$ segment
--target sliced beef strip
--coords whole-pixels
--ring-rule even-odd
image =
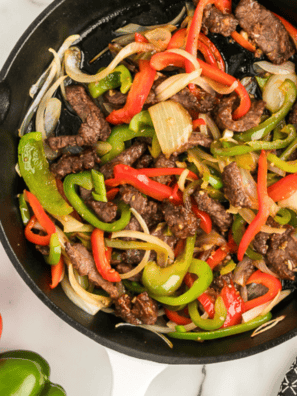
[[[261,117],[265,108],[265,102],[261,100],[255,101],[251,103],[251,107],[247,114],[242,117],[238,120],[234,121],[232,117],[232,113],[239,103],[237,94],[230,94],[232,95],[223,97],[214,111],[214,116],[218,127],[223,130],[225,129],[229,129],[235,132],[242,132],[247,130],[256,126],[260,123]]]
[[[137,169],[141,169],[150,167],[154,159],[153,158],[150,154],[145,154],[137,160],[134,166]]]
[[[135,217],[133,216],[131,216],[130,222],[128,224],[125,228],[124,230],[139,231],[143,230],[142,229],[139,223]]]
[[[167,200],[162,202],[162,209],[164,214],[165,220],[169,227],[172,232],[177,238],[184,239],[195,234],[199,226],[200,221],[194,214],[191,210],[189,210],[182,206],[176,206]]]
[[[156,168],[175,168],[176,166],[175,161],[177,160],[176,156],[172,155],[168,158],[167,159],[163,153],[162,152],[156,160],[155,159],[154,166]],[[169,175],[165,176],[159,176],[152,178],[154,180],[162,184],[166,184],[170,183],[173,179],[173,177]]]
[[[193,195],[199,209],[209,214],[213,223],[219,228],[221,232],[227,231],[230,227],[232,223],[232,215],[226,211],[222,204],[207,195],[206,191],[198,190]]]
[[[217,98],[198,87],[196,91],[200,93],[196,96],[186,87],[179,92],[172,96],[170,99],[179,103],[188,111],[193,118],[197,118],[199,113],[207,113],[211,112],[214,108],[217,102]]]
[[[235,161],[231,163],[225,167],[222,174],[222,178],[224,186],[224,193],[225,195],[233,206],[241,208],[251,208],[252,204],[251,200],[246,193],[244,189],[243,184],[241,177],[240,171]]]
[[[255,237],[252,243],[253,243],[253,248],[259,253],[263,255],[266,255],[267,251],[268,251],[270,239],[272,235],[272,234],[267,233],[263,232],[259,232]],[[274,221],[272,217],[270,215],[267,220],[266,225],[276,228],[281,228],[280,224]]]
[[[232,283],[233,281],[233,277],[234,277],[232,272],[229,273],[224,275],[220,275],[214,278],[213,282],[211,283],[210,287],[218,293],[220,293],[223,288],[226,284],[228,285]],[[241,286],[235,283],[234,284],[235,287],[238,291],[240,287]]]
[[[127,95],[120,92],[121,91],[113,90],[108,90],[104,95],[104,100],[109,103],[115,108],[121,108],[125,105],[127,97]]]
[[[132,166],[136,160],[137,160],[143,155],[146,150],[147,146],[145,142],[141,142],[137,141],[132,146],[125,150],[115,158],[109,162],[105,164],[100,168],[100,172],[104,175],[105,179],[109,179],[113,177],[113,169],[115,165],[119,164],[123,164],[127,165]]]
[[[50,250],[49,245],[45,246],[41,245],[35,245],[37,251],[38,251],[43,255],[49,255]]]
[[[248,300],[252,300],[263,295],[267,293],[268,289],[268,288],[261,284],[253,283],[246,285],[247,289],[247,294]]]
[[[73,173],[77,173],[84,170],[93,169],[96,164],[100,163],[100,159],[97,155],[94,149],[89,148],[78,154],[64,154],[59,158],[57,162],[51,164],[50,169],[53,174],[58,178],[62,179],[67,175]]]
[[[48,138],[47,141],[48,145],[54,150],[58,150],[67,146],[90,146],[95,144],[99,139],[105,141],[111,133],[111,129],[102,112],[101,111],[87,94],[85,88],[79,85],[72,85],[65,88],[68,101],[78,115],[83,120],[77,135],[53,137]]]
[[[267,9],[254,0],[241,0],[238,5],[235,11],[235,15],[238,20],[241,27],[247,32],[250,37],[274,64],[281,64],[286,61],[295,53],[295,49],[289,35],[280,20],[274,16],[272,12]]]
[[[207,35],[209,30],[212,33],[218,33],[226,37],[230,36],[236,29],[238,22],[233,14],[224,14],[213,5],[209,5],[205,7],[203,15],[202,28],[203,32]]]
[[[118,288],[112,283],[108,281],[104,280],[97,270],[92,254],[81,244],[77,243],[73,245],[67,242],[65,245],[65,249],[70,259],[73,266],[78,272],[82,276],[87,275],[90,282],[106,291],[110,296],[112,298],[119,298],[119,293]]]
[[[142,260],[145,253],[145,251],[144,250],[130,249],[126,249],[122,254],[122,260],[125,264],[132,265],[138,265],[141,261]]]
[[[112,202],[105,202],[97,201],[93,199],[88,199],[90,200],[86,201],[87,205],[91,208],[93,209],[93,210],[101,221],[108,223],[112,222],[115,220],[117,213],[117,205]]]
[[[124,274],[129,272],[133,269],[133,265],[129,264],[125,262],[123,262],[121,263],[116,265],[115,267],[117,272],[121,274]],[[139,273],[129,278],[127,278],[128,280],[133,281],[139,282],[141,281],[142,273],[143,272],[139,272]]]
[[[175,152],[174,151],[174,155],[177,155],[186,151],[194,147],[199,146],[206,147],[210,147],[213,140],[211,137],[200,132],[192,132],[188,141],[188,142],[183,145]]]
[[[147,292],[144,292],[133,298],[126,294],[122,295],[120,298],[115,301],[115,315],[120,317],[126,321],[130,323],[135,325],[146,324],[152,325],[156,323],[158,315],[158,308],[157,303],[153,299],[148,296]]]

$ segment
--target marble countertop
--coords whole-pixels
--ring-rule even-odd
[[[10,262],[1,244],[0,247],[0,309],[4,323],[3,335],[0,344],[0,350],[19,349],[29,349],[38,352],[49,361],[52,369],[51,380],[62,385],[70,396],[107,396],[111,395],[112,371],[110,362],[106,349],[78,332],[62,321],[41,302],[22,280]],[[160,394],[164,396],[210,396],[216,394],[223,396],[276,396],[281,382],[287,370],[297,354],[296,338],[261,354],[235,361],[202,366],[163,366],[164,370],[151,382],[145,396],[154,396]],[[27,27],[50,2],[49,0],[0,0],[0,69],[14,45]],[[146,378],[153,377],[156,365],[148,363],[143,368]],[[141,366],[140,361],[128,357],[124,359],[126,369],[135,369],[135,362]],[[129,395],[143,396],[129,384],[131,379],[122,374],[121,381],[127,383],[131,388]],[[126,396],[124,386],[120,396]],[[123,356],[117,356],[117,361],[122,361]],[[117,366],[113,360],[113,368]]]

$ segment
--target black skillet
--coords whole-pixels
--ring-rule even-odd
[[[11,261],[23,279],[38,297],[54,312],[62,319],[82,333],[104,346],[128,355],[161,363],[174,364],[205,364],[236,359],[252,355],[273,347],[297,335],[297,306],[296,291],[274,311],[274,315],[286,315],[286,319],[269,331],[254,338],[250,338],[250,333],[200,344],[188,341],[174,340],[174,348],[170,349],[162,340],[145,330],[126,327],[115,329],[115,324],[119,321],[114,316],[100,312],[93,318],[75,306],[65,295],[60,286],[53,291],[49,289],[50,273],[41,263],[40,256],[32,245],[25,240],[22,223],[18,210],[17,195],[24,187],[22,182],[15,172],[15,165],[17,161],[18,129],[30,102],[28,93],[31,85],[35,82],[51,60],[50,48],[57,50],[67,36],[78,33],[85,35],[81,46],[88,61],[105,47],[114,37],[112,31],[128,22],[137,22],[144,25],[158,24],[170,21],[179,13],[183,4],[178,0],[154,0],[148,1],[120,0],[56,0],[33,22],[23,35],[10,55],[0,74],[0,196],[1,241]],[[214,37],[219,49],[226,54],[229,68],[238,78],[250,72],[251,55],[225,39]],[[290,0],[267,0],[260,2],[292,22],[297,19],[297,3]],[[101,65],[98,61],[91,69],[85,61],[85,69],[90,72],[96,72]],[[106,64],[109,58],[104,58]]]

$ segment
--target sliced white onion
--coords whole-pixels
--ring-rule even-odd
[[[69,280],[70,284],[73,289],[78,295],[80,297],[86,302],[87,302],[96,306],[100,309],[104,307],[107,307],[111,305],[111,298],[90,293],[85,290],[80,286],[75,277],[72,264],[68,264],[68,270]]]
[[[77,306],[83,310],[87,313],[94,316],[100,309],[98,306],[85,301],[85,300],[80,297],[73,289],[70,284],[66,276],[65,276],[61,283],[62,288],[68,298]]]
[[[138,239],[148,242],[156,244],[166,249],[168,253],[169,258],[173,261],[174,259],[174,253],[171,247],[166,243],[159,238],[155,236],[146,234],[138,231],[134,231],[124,230],[123,231],[113,232],[111,236],[111,238],[119,238],[126,237]]]
[[[56,75],[57,78],[59,78],[61,71],[61,60],[57,52],[51,48],[50,47],[49,52],[51,52],[52,53],[54,57],[54,61],[56,65],[57,70]]]
[[[282,63],[284,64],[279,65],[275,65],[270,62],[266,61],[259,61],[261,62],[257,62],[253,65],[256,72],[260,70],[261,71],[265,71],[272,74],[291,74],[295,73],[295,65],[293,62],[289,61]]]
[[[163,82],[155,89],[157,101],[164,101],[168,99],[186,87],[190,83],[194,81],[200,74],[201,71],[197,70],[190,73],[182,73],[172,76],[168,78]]]
[[[216,93],[208,83],[206,82],[205,77],[201,77],[201,76],[197,78],[192,82],[202,88],[203,90],[212,95],[215,96]]]
[[[161,326],[151,325],[138,325],[136,326],[129,323],[119,323],[114,327],[119,328],[117,327],[127,326],[131,327],[142,328],[152,332],[157,335],[171,348],[173,348],[173,345],[171,341],[161,333],[168,333],[172,331],[163,331],[167,328]]]
[[[203,249],[203,250],[207,250],[212,247],[215,246],[221,246],[226,244],[226,240],[218,233],[214,230],[212,229],[210,233],[206,234],[207,233],[201,233],[203,234],[197,236],[195,246]]]
[[[273,276],[277,278],[279,278],[279,276],[269,269],[266,264],[264,260],[255,260],[254,262],[253,260],[253,265],[263,272]]]
[[[238,209],[238,212],[247,223],[250,224],[256,216],[252,210],[247,208],[242,208]],[[274,233],[281,234],[285,232],[285,229],[283,228],[279,228],[271,227],[267,225],[263,225],[265,226],[262,226],[261,231],[267,233],[271,234]]]
[[[293,81],[297,86],[297,78],[296,74],[284,74],[280,75],[274,75],[270,77],[264,88],[263,93],[263,99],[266,103],[266,108],[273,113],[277,112],[283,104],[285,96],[283,92],[279,89],[283,82],[287,79]]]
[[[62,216],[52,215],[63,225],[64,229],[64,233],[77,232],[91,232],[95,229],[94,228],[93,226],[89,224],[85,224],[79,221],[72,216],[70,215]]]
[[[292,210],[296,212],[297,210],[297,192],[296,192],[289,197],[289,198],[279,201],[278,200],[278,205],[283,208],[287,208]]]
[[[196,58],[192,55],[186,51],[182,49],[171,49],[166,52],[168,52],[175,53],[182,56],[188,60],[192,63],[196,71],[201,69],[199,64]]]
[[[137,274],[142,271],[142,270],[146,265],[149,259],[151,251],[149,250],[147,251],[146,251],[144,256],[140,263],[134,268],[130,271],[124,274],[120,274],[121,279],[127,279]],[[133,214],[139,223],[143,230],[145,234],[150,234],[149,231],[148,227],[142,216],[133,208],[130,208],[130,210]]]
[[[171,38],[171,34],[169,30],[165,28],[159,27],[158,28],[145,32],[144,31],[144,35],[149,42],[150,43],[154,45],[159,51],[163,51],[166,50]]]
[[[218,163],[218,159],[215,158],[209,154],[199,148],[199,147],[195,147],[195,149],[193,149],[195,152],[201,159],[212,163],[212,166],[215,166],[215,163]],[[199,117],[200,119],[200,114]]]
[[[184,191],[185,187],[185,183],[188,175],[189,174],[189,170],[187,169],[185,169],[181,174],[178,181],[178,185],[180,190],[183,191]]]
[[[255,330],[254,331],[251,335],[251,337],[253,337],[262,333],[268,330],[269,330],[275,326],[281,321],[285,319],[286,316],[284,315],[281,316],[276,318],[270,321],[265,323],[260,326]]]
[[[232,93],[238,86],[238,81],[234,81],[231,86],[227,86],[217,82],[207,77],[204,77],[204,79],[215,92],[226,95]]]
[[[75,81],[83,83],[89,83],[98,81],[104,78],[113,71],[116,66],[124,59],[129,56],[136,53],[143,52],[148,52],[157,50],[155,46],[151,44],[147,43],[138,43],[134,42],[129,44],[120,51],[109,65],[105,69],[98,73],[94,75],[90,75],[83,73],[80,69],[81,56],[81,52],[78,48],[74,47],[69,49],[65,52],[65,68],[67,75]]]
[[[47,103],[45,110],[44,117],[44,125],[46,136],[50,136],[56,127],[57,124],[60,117],[61,113],[62,104],[60,100],[56,98],[51,98]]]
[[[198,117],[204,120],[212,135],[215,141],[221,138],[221,134],[220,131],[215,123],[210,116],[206,114],[200,113]]]
[[[250,264],[251,260],[246,256],[245,256],[242,261],[239,262],[236,267],[234,271],[234,282],[242,286],[243,288],[246,284],[245,274],[246,272],[246,268],[250,266]]]
[[[148,109],[152,120],[161,149],[165,156],[169,158],[171,154],[179,149],[182,145],[186,144],[193,130],[192,118],[185,108],[180,103],[170,100],[158,103],[152,106]]]

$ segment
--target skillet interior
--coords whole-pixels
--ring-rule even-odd
[[[50,274],[32,245],[25,240],[17,203],[17,194],[25,187],[15,172],[18,139],[17,130],[30,102],[28,94],[29,89],[49,63],[51,56],[47,50],[51,47],[57,50],[67,36],[77,33],[84,33],[86,37],[81,46],[89,60],[98,53],[113,37],[110,31],[131,21],[147,25],[167,22],[177,15],[182,5],[180,1],[155,0],[148,3],[144,0],[139,2],[114,0],[107,2],[95,0],[58,0],[51,4],[27,30],[17,44],[0,74],[0,127],[0,163],[2,171],[0,175],[0,200],[1,240],[13,264],[23,279],[39,298],[62,319],[81,332],[104,346],[135,357],[170,364],[202,364],[236,359],[264,351],[289,339],[297,334],[297,308],[296,291],[289,301],[283,302],[275,311],[275,315],[286,315],[286,319],[271,330],[253,339],[245,334],[201,344],[174,339],[174,349],[169,349],[161,339],[144,330],[126,327],[117,329],[113,326],[119,321],[111,315],[101,313],[91,317],[72,304],[65,295],[60,287],[52,291],[49,288]],[[293,23],[297,16],[297,3],[285,0],[280,4],[277,0],[260,2],[269,8],[280,13]],[[223,50],[227,44],[219,39],[217,45]],[[101,66],[99,61],[92,70],[87,68],[88,72],[94,72]],[[237,69],[238,77],[247,69]],[[229,50],[237,53],[238,47]],[[228,66],[233,68],[231,61]]]

